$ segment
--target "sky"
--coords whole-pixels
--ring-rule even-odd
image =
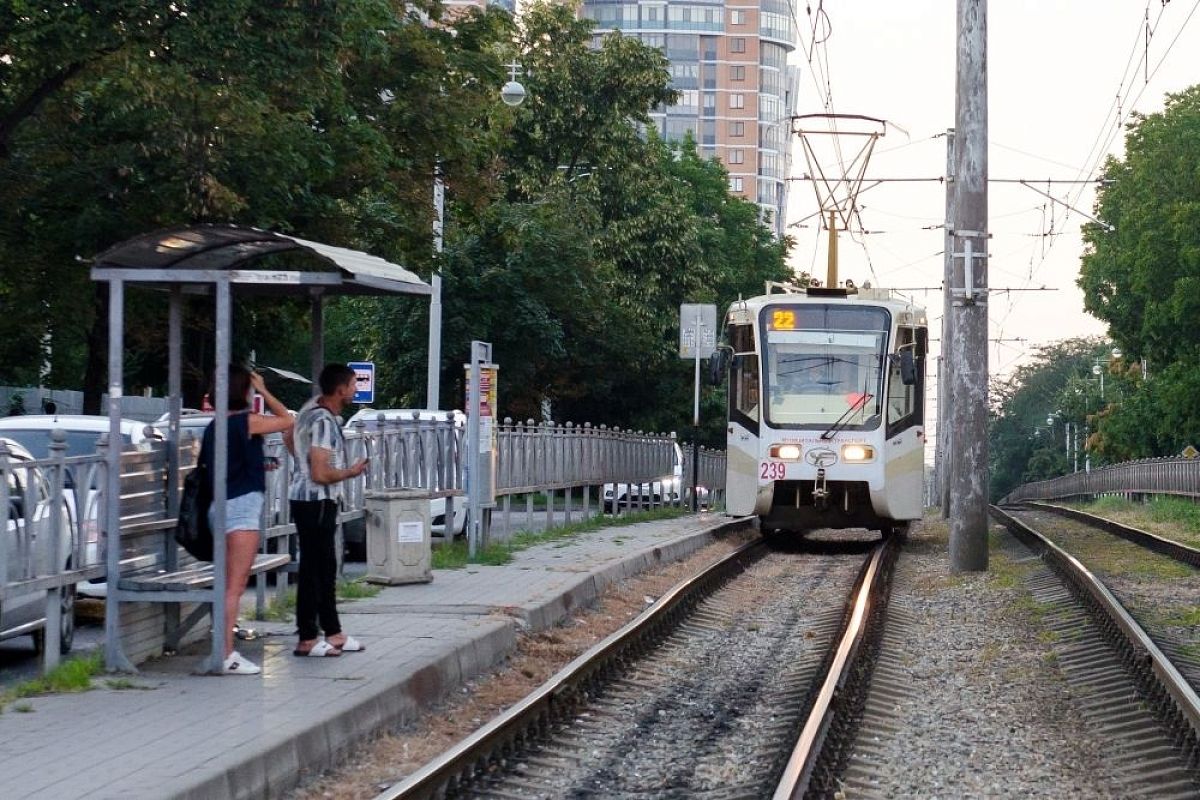
[[[989,285],[994,288],[1054,290],[992,293],[989,311],[990,338],[989,367],[992,376],[1008,374],[1041,344],[1078,336],[1105,335],[1106,325],[1085,313],[1076,283],[1083,249],[1080,227],[1094,208],[1092,184],[1046,184],[1047,180],[1095,179],[1105,154],[1122,155],[1125,135],[1117,116],[1161,111],[1165,93],[1181,91],[1200,80],[1200,0],[1001,0],[988,3],[989,187]],[[946,129],[955,124],[955,0],[797,0],[801,45],[794,56],[801,69],[798,114],[823,113],[830,93],[833,112],[882,118],[890,122],[866,170],[866,178],[939,178],[946,173]],[[900,290],[941,286],[945,185],[935,181],[883,183],[858,196],[864,235],[840,236],[839,276]],[[787,218],[797,242],[791,265],[825,278],[826,234],[809,217],[818,207],[810,183],[792,181]],[[929,311],[931,339],[940,335],[941,290],[906,292]],[[827,135],[813,138],[826,172],[841,173]],[[1024,179],[1075,207],[1075,212],[1025,187],[997,179]],[[822,6],[828,21],[817,28],[815,49],[805,4],[815,13]],[[851,160],[864,140],[860,137],[843,137],[842,157]],[[810,169],[796,144],[791,175],[802,176]],[[937,388],[931,384],[928,416],[933,417]],[[1153,31],[1147,51],[1145,43],[1147,13]]]

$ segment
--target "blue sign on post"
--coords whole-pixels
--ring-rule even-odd
[[[355,371],[356,379],[356,390],[352,402],[356,404],[370,404],[374,402],[375,373],[375,366],[373,362],[348,362],[348,366]]]

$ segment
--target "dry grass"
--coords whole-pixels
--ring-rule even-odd
[[[527,695],[581,653],[645,610],[648,597],[655,599],[671,587],[746,541],[746,533],[709,545],[687,559],[610,588],[595,608],[584,612],[554,629],[521,637],[517,651],[500,671],[468,684],[459,695],[397,733],[387,734],[357,749],[357,757],[338,771],[321,777],[291,794],[294,800],[356,800],[374,797],[378,792],[403,778]]]

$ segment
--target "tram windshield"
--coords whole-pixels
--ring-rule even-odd
[[[856,306],[814,304],[769,307],[763,312],[766,413],[768,423],[778,427],[827,428],[841,418],[841,427],[852,429],[870,429],[878,426],[883,405],[882,383],[890,318],[886,309]]]

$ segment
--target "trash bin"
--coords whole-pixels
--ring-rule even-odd
[[[428,491],[412,489],[388,489],[364,492],[366,529],[367,573],[364,580],[374,583],[392,585],[432,581],[430,525],[430,495]]]

